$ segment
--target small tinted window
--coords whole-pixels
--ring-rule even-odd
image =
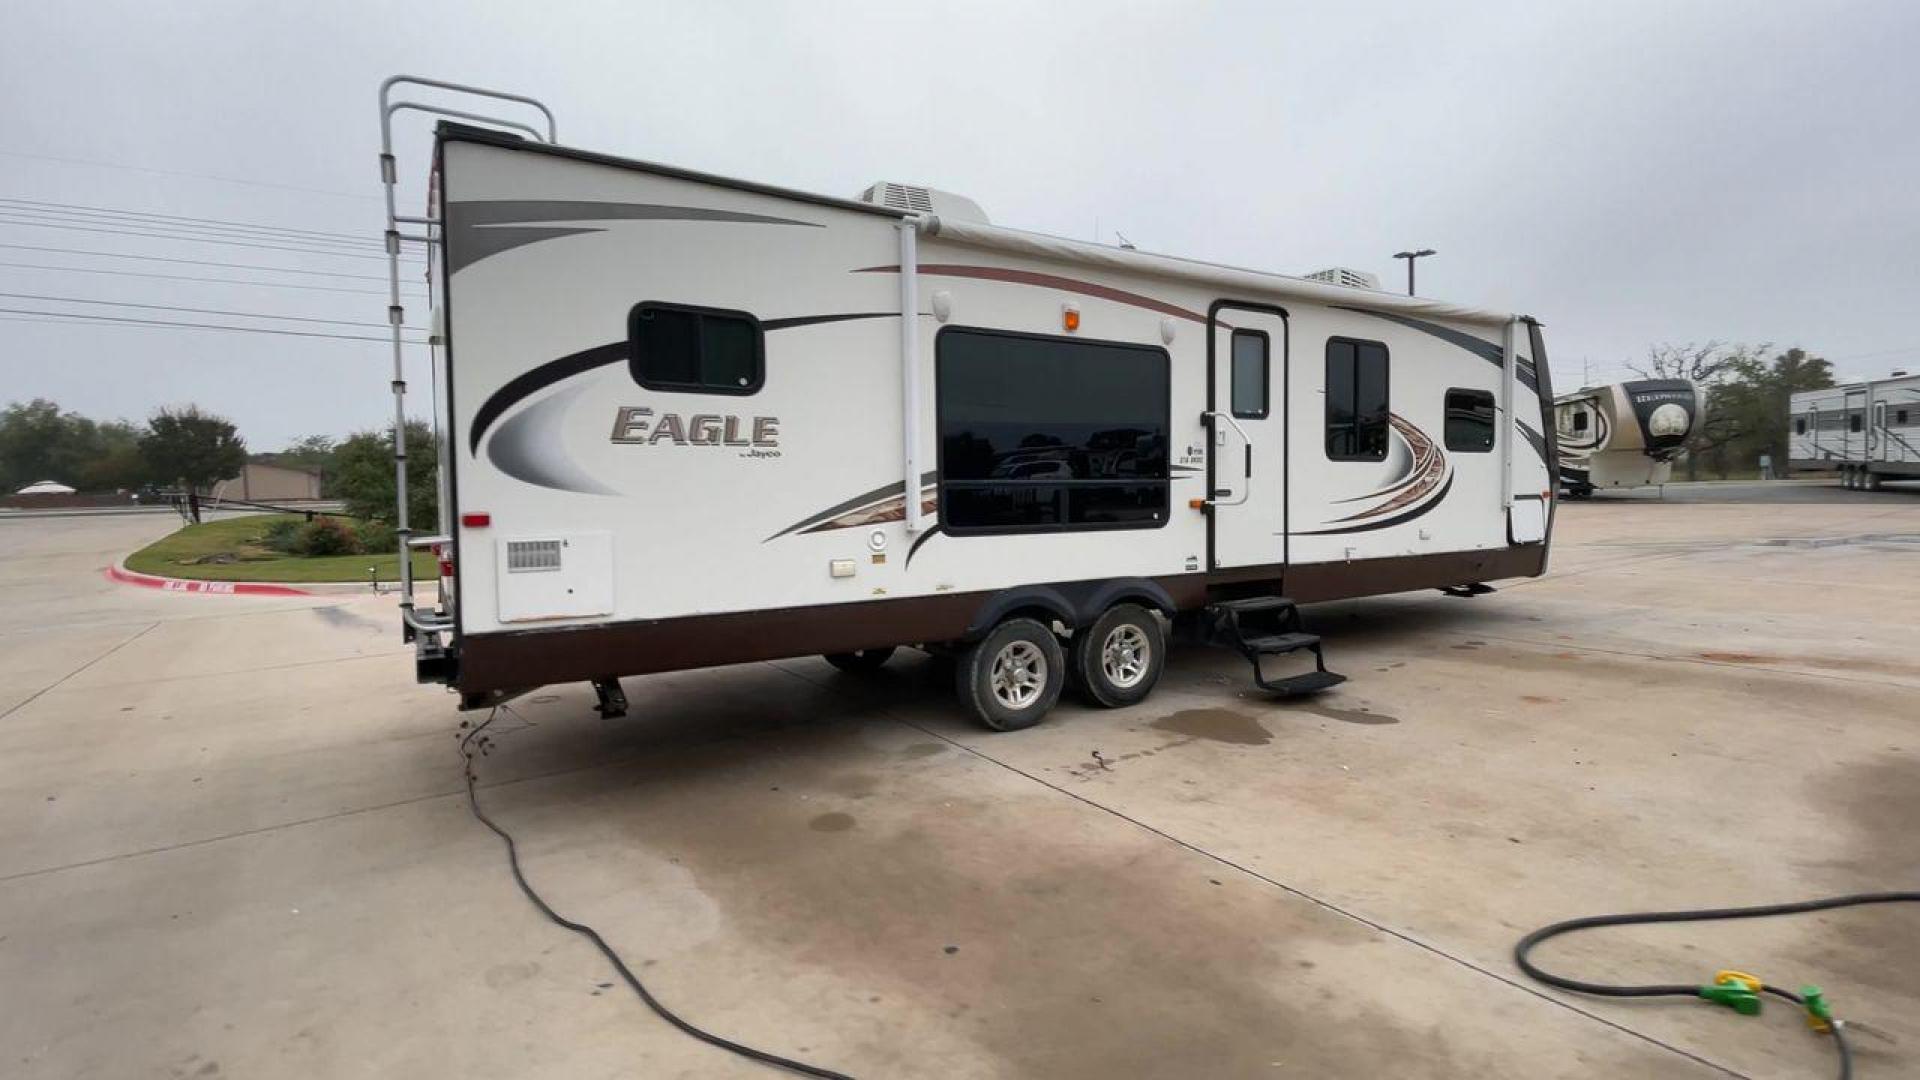
[[[1806,434],[1806,420],[1803,418],[1796,418],[1794,422],[1794,430],[1795,434],[1802,435]]]
[[[1488,452],[1494,446],[1495,416],[1494,394],[1485,390],[1449,389],[1445,396],[1444,443],[1448,450],[1467,452]]]
[[[1234,330],[1231,339],[1231,411],[1236,418],[1263,418],[1268,415],[1269,337],[1264,331]]]
[[[1896,425],[1906,425],[1909,423],[1908,418],[1908,410],[1904,409],[1899,409],[1896,414]]]
[[[633,379],[646,388],[664,391],[742,395],[757,392],[764,379],[764,344],[759,323],[747,313],[668,304],[644,303],[633,308],[629,321],[629,365]]]
[[[1384,461],[1388,443],[1388,350],[1383,343],[1336,338],[1328,341],[1326,368],[1326,448],[1329,459],[1348,461]]]
[[[1572,430],[1576,433],[1581,433],[1586,431],[1588,427],[1588,414],[1584,411],[1577,411],[1572,414]]]
[[[1856,412],[1849,415],[1848,420],[1848,431],[1855,433],[1862,431],[1862,419],[1860,414]]]

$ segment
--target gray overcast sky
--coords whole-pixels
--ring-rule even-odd
[[[1610,375],[1653,342],[1717,339],[1807,346],[1853,377],[1920,365],[1920,4],[1905,0],[1854,3],[1110,4],[351,3],[9,4],[0,51],[0,196],[378,236],[376,83],[400,70],[535,94],[557,110],[563,143],[844,195],[882,178],[926,183],[972,196],[1000,224],[1110,241],[1116,228],[1142,248],[1294,273],[1343,264],[1402,281],[1391,252],[1416,245],[1440,250],[1421,266],[1421,293],[1535,314],[1546,322],[1559,386]],[[43,395],[97,417],[144,417],[155,405],[192,401],[231,416],[256,450],[382,422],[386,349],[374,342],[80,324],[0,313],[0,402]],[[382,296],[0,267],[0,292],[378,322]],[[378,260],[45,228],[50,216],[0,207],[0,243],[380,276]],[[274,280],[379,291],[381,283],[0,248],[0,263]],[[104,308],[9,296],[0,308],[235,322],[215,316]],[[408,208],[420,206],[424,138],[402,148]],[[379,329],[306,323],[318,331],[377,334]]]

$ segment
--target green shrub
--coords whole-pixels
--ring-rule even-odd
[[[383,554],[395,551],[398,543],[397,532],[391,524],[382,520],[374,519],[361,522],[355,530],[360,547],[363,552],[373,554]]]
[[[318,517],[300,529],[294,553],[301,556],[313,557],[357,554],[360,549],[359,541],[352,530],[338,518]]]
[[[292,517],[283,517],[274,519],[267,523],[259,540],[260,545],[274,551],[291,554],[295,552],[304,524],[302,520]]]

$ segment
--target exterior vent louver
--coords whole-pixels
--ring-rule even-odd
[[[890,207],[914,213],[931,213],[934,206],[930,191],[923,187],[891,183],[879,184],[879,202]]]
[[[562,540],[547,540],[509,541],[507,545],[507,570],[511,573],[556,571],[562,568]]]
[[[1380,287],[1378,278],[1374,275],[1344,267],[1334,267],[1307,275],[1307,280],[1320,281],[1345,287],[1378,291]]]
[[[868,187],[859,197],[861,201],[909,214],[931,214],[945,220],[988,223],[988,219],[976,202],[963,196],[922,186],[895,182],[878,182]]]

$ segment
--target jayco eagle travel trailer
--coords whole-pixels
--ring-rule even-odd
[[[1551,396],[1540,325],[1529,318],[995,227],[972,201],[919,187],[878,183],[854,200],[815,195],[554,145],[550,123],[526,136],[441,122],[426,217],[392,216],[394,233],[413,225],[430,252],[442,534],[442,589],[436,609],[402,608],[422,679],[448,683],[473,707],[543,684],[590,680],[617,711],[619,676],[819,653],[848,668],[877,664],[903,644],[956,653],[960,697],[990,727],[1035,723],[1071,678],[1099,705],[1130,704],[1150,691],[1166,655],[1162,620],[1215,626],[1252,658],[1318,646],[1291,604],[1538,575],[1546,568],[1553,496]],[[1320,670],[1263,684],[1282,692],[1315,690],[1339,680]]]
[[[1920,377],[1898,373],[1891,378],[1793,394],[1789,405],[1789,464],[1793,469],[1838,470],[1846,487],[1878,491],[1883,478],[1904,479],[1920,477]]]
[[[1694,428],[1701,410],[1698,388],[1686,379],[1651,379],[1585,388],[1559,397],[1555,402],[1560,486],[1570,497],[1585,498],[1597,488],[1628,488],[1663,485],[1670,479],[1672,463]]]

